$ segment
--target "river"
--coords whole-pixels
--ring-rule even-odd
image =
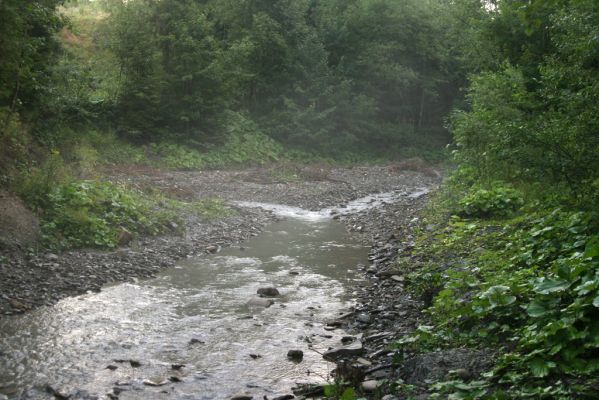
[[[297,383],[326,382],[333,365],[323,360],[321,354],[330,347],[339,345],[344,332],[324,330],[326,322],[346,311],[352,305],[352,294],[346,289],[361,282],[355,266],[366,261],[368,248],[348,237],[342,224],[329,217],[333,210],[311,212],[282,206],[247,203],[270,209],[287,218],[272,224],[261,234],[236,247],[227,248],[213,255],[190,258],[152,279],[106,287],[100,292],[64,299],[54,306],[41,308],[26,314],[0,319],[0,392],[12,399],[44,399],[64,395],[72,398],[167,399],[225,399],[242,394],[261,398],[287,394]],[[269,307],[247,305],[260,287],[276,287],[282,295]],[[348,205],[350,211],[382,204],[391,198],[368,197]],[[293,349],[304,351],[303,361],[297,362],[287,359],[287,351]]]

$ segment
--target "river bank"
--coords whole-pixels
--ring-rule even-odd
[[[267,181],[272,175],[270,171],[257,169],[241,171],[214,171],[206,173],[142,171],[136,174],[115,172],[109,178],[142,187],[151,186],[165,192],[173,192],[189,201],[218,197],[227,201],[235,211],[234,215],[210,221],[203,221],[191,216],[186,217],[187,230],[184,237],[138,238],[129,247],[110,252],[80,250],[57,254],[50,253],[22,254],[10,259],[3,267],[21,267],[10,274],[11,280],[3,279],[3,293],[17,292],[17,296],[9,297],[7,314],[25,312],[42,305],[50,305],[62,298],[90,291],[99,291],[104,284],[154,276],[160,271],[175,264],[179,259],[205,253],[214,253],[227,246],[237,246],[242,249],[242,242],[249,237],[258,235],[266,225],[280,217],[262,208],[239,207],[240,202],[249,201],[291,205],[320,216],[325,215],[340,221],[357,241],[374,246],[370,256],[373,265],[347,266],[351,269],[360,269],[370,278],[355,288],[351,296],[359,299],[358,305],[344,322],[327,327],[320,336],[329,337],[326,331],[341,326],[362,339],[364,355],[359,361],[364,367],[372,364],[378,378],[391,375],[385,365],[388,354],[382,347],[416,324],[418,305],[408,296],[391,296],[389,281],[378,284],[381,276],[373,269],[389,264],[400,245],[410,245],[409,228],[418,222],[417,215],[426,202],[427,194],[439,181],[437,176],[391,167],[361,167],[320,171],[310,177],[290,182]],[[357,204],[351,200],[373,193],[390,191],[395,193],[387,204],[376,197],[367,197]],[[362,369],[353,379],[357,381],[374,377]],[[330,343],[329,348],[336,348],[335,343]],[[339,370],[349,362],[344,360]],[[342,337],[335,333],[338,341]]]
[[[162,269],[173,266],[176,261],[188,256],[214,252],[223,247],[240,244],[249,237],[257,235],[267,223],[275,219],[272,213],[258,208],[245,208],[237,206],[232,202],[241,201],[265,202],[289,205],[311,210],[343,205],[352,200],[374,193],[400,189],[415,191],[439,182],[435,173],[423,173],[391,167],[367,167],[348,168],[311,168],[293,181],[282,181],[267,168],[258,168],[234,171],[174,172],[146,170],[113,169],[107,172],[107,180],[122,182],[141,188],[150,187],[180,199],[190,201],[217,198],[227,201],[234,212],[230,216],[212,220],[202,220],[191,214],[182,215],[186,226],[185,235],[137,238],[127,247],[122,247],[114,251],[78,250],[57,254],[48,252],[13,250],[4,252],[0,258],[0,315],[10,315],[53,304],[63,298],[101,289],[102,285],[154,276]],[[369,217],[356,214],[342,217],[349,230],[368,243],[372,238],[367,233],[377,229]]]

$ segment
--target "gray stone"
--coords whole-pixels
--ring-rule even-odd
[[[372,362],[364,358],[360,357],[358,357],[356,361],[359,364],[366,366],[371,366],[372,364]]]
[[[377,390],[382,384],[382,382],[375,380],[369,380],[362,382],[362,386],[361,384],[362,389],[366,392],[373,392]]]
[[[301,361],[303,358],[303,351],[299,350],[289,350],[287,354],[287,358],[294,361]]]
[[[280,293],[277,288],[273,287],[263,287],[265,288],[260,288],[257,290],[257,294],[262,297],[276,297],[280,296]]]
[[[371,321],[371,317],[369,314],[365,313],[361,313],[357,316],[357,320],[360,322],[364,323],[368,323]]]
[[[262,307],[267,308],[274,304],[274,300],[265,298],[257,297],[253,297],[245,304],[251,307]]]
[[[158,381],[156,380],[144,379],[143,382],[144,385],[157,387],[158,386],[163,386],[169,383],[169,380],[165,379]]]
[[[341,338],[341,342],[345,345],[346,345],[355,341],[356,339],[356,337],[352,336],[344,336]]]
[[[446,376],[450,379],[454,379],[457,378],[463,380],[468,380],[472,379],[472,375],[471,372],[466,369],[462,368],[458,368],[458,369],[448,371],[448,376]]]
[[[329,360],[334,361],[345,357],[358,356],[363,354],[364,349],[360,341],[357,340],[347,345],[329,350],[323,354],[323,358]]]
[[[273,400],[291,400],[295,398],[295,396],[290,394],[286,394],[288,395],[284,395],[273,398]]]
[[[216,245],[211,245],[205,248],[208,253],[216,253],[220,251],[221,250],[220,246]]]

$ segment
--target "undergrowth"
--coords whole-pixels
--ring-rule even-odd
[[[16,187],[17,192],[30,208],[40,216],[44,245],[49,248],[60,249],[88,247],[111,248],[119,245],[119,238],[125,230],[135,236],[149,236],[163,234],[182,234],[185,228],[182,214],[191,214],[203,219],[219,218],[231,215],[232,211],[220,199],[212,199],[190,202],[172,199],[159,192],[146,193],[126,186],[105,181],[75,179],[57,151],[53,153],[40,167],[33,167],[23,174]]]
[[[591,207],[586,211],[530,200],[523,205],[523,195],[517,190],[502,183],[493,183],[485,187],[473,187],[461,180],[462,185],[453,183],[434,202],[418,236],[412,258],[397,258],[407,277],[408,289],[426,303],[427,322],[397,343],[400,353],[419,353],[448,348],[486,348],[494,350],[493,368],[471,381],[451,380],[430,385],[428,389],[434,398],[471,399],[504,399],[543,398],[548,399],[599,398],[599,213]]]

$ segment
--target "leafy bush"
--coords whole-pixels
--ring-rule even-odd
[[[13,179],[16,174],[16,169],[26,162],[27,148],[29,140],[28,135],[26,135],[17,114],[11,112],[8,108],[0,107],[0,185],[7,184]]]
[[[169,223],[179,221],[174,214],[156,209],[152,201],[138,193],[108,182],[84,181],[76,181],[54,187],[48,194],[42,216],[42,228],[44,237],[49,245],[56,247],[80,247],[84,246],[101,247],[116,247],[119,233],[123,227],[132,232],[154,235],[172,229]]]
[[[400,341],[398,346],[423,351],[438,347],[486,346],[501,349],[494,368],[477,381],[466,384],[452,381],[433,387],[440,393],[453,393],[455,398],[574,398],[596,398],[599,367],[599,259],[599,215],[595,212],[580,212],[561,210],[539,210],[535,203],[536,212],[499,222],[487,219],[463,221],[455,218],[432,233],[422,232],[414,256],[427,260],[426,267],[411,273],[409,287],[417,294],[421,291],[420,282],[435,274],[441,274],[441,287],[427,311],[434,329],[420,330]],[[425,240],[432,235],[436,240]]]
[[[478,217],[505,216],[516,210],[523,205],[523,198],[521,193],[517,190],[505,184],[496,181],[489,189],[477,185],[472,188],[469,194],[459,201],[459,205],[458,214],[469,217]]]
[[[152,155],[159,157],[158,163],[172,169],[191,170],[201,169],[205,167],[206,163],[202,156],[202,154],[196,150],[184,146],[179,144],[169,143],[161,143],[159,144],[151,144],[149,147]]]
[[[39,166],[33,166],[28,170],[21,174],[19,179],[15,185],[16,192],[25,202],[32,210],[44,209],[48,204],[48,198],[51,191],[61,184],[67,181],[70,177],[70,172],[66,166],[59,152],[55,150],[52,150],[46,160]]]
[[[206,163],[213,167],[219,167],[227,165],[244,164],[251,163],[264,164],[268,162],[279,160],[284,154],[284,150],[281,144],[280,144],[261,131],[257,124],[247,117],[239,113],[229,112],[226,115],[227,120],[226,127],[226,141],[223,146],[207,153],[205,156]]]

